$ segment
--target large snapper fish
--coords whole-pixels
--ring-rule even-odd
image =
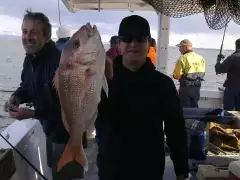
[[[88,23],[81,27],[71,38],[66,44],[62,52],[59,66],[54,77],[54,85],[58,93],[61,106],[62,120],[66,129],[69,133],[70,137],[63,153],[60,158],[57,168],[58,172],[69,163],[75,160],[78,163],[87,171],[88,167],[88,162],[82,144],[82,135],[85,130],[94,123],[98,114],[97,107],[100,101],[101,89],[103,88],[107,95],[108,93],[108,88],[106,78],[104,74],[105,68],[106,53],[98,30],[95,24],[93,27]]]

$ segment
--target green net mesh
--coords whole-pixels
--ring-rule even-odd
[[[209,28],[217,30],[224,28],[229,22],[231,20],[240,25],[240,0],[144,0],[145,2],[149,4],[155,9],[165,15],[170,17],[177,18],[178,18],[191,15],[200,13],[204,13],[205,18]]]

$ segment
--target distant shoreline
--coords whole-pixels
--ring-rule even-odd
[[[17,40],[22,38],[20,36],[12,35],[0,35],[0,43],[2,39],[3,40]],[[195,48],[193,49],[197,49],[212,50],[217,50],[220,48]],[[233,49],[222,49],[225,51],[233,51]],[[109,43],[107,42],[102,43],[105,45],[109,45]],[[54,41],[58,40],[56,38],[52,38],[53,42]],[[169,47],[173,48],[176,46],[170,46]]]

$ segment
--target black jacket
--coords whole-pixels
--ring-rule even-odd
[[[240,75],[240,49],[238,49],[231,55],[226,58],[220,65],[219,61],[215,66],[215,70],[217,74],[223,73],[227,73],[227,78],[223,85],[224,87],[228,88],[232,88],[240,90],[240,83],[239,79]]]
[[[66,43],[70,38],[71,37],[67,37],[65,38],[59,38],[56,43],[56,46],[59,51],[62,51]]]
[[[114,73],[113,80],[109,81],[109,94],[108,98],[102,92],[102,99],[99,105],[99,115],[96,122],[96,127],[99,131],[99,154],[98,158],[99,174],[100,179],[123,179],[141,177],[147,176],[146,179],[163,176],[165,162],[164,139],[163,120],[168,145],[170,149],[170,154],[174,164],[175,171],[177,175],[183,174],[188,176],[187,135],[185,129],[185,123],[181,106],[176,88],[171,78],[155,70],[154,66],[148,58],[145,64],[136,72],[132,72],[123,66],[121,56],[118,56],[114,61]]]
[[[34,55],[27,54],[24,61],[22,70],[20,87],[13,94],[21,99],[21,103],[26,103],[31,102],[34,104],[35,114],[35,118],[41,121],[41,123],[46,136],[56,143],[66,143],[69,137],[67,132],[64,127],[61,118],[61,113],[60,102],[53,86],[53,79],[55,72],[58,67],[60,59],[60,53],[57,49],[54,42],[52,41],[44,45],[44,46],[39,52]]]

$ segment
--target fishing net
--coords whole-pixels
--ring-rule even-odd
[[[169,17],[178,18],[191,15],[200,13],[204,13],[205,18],[208,25],[210,29],[218,30],[224,28],[229,22],[231,20],[240,25],[240,0],[143,0],[146,2],[151,5],[154,9]]]

